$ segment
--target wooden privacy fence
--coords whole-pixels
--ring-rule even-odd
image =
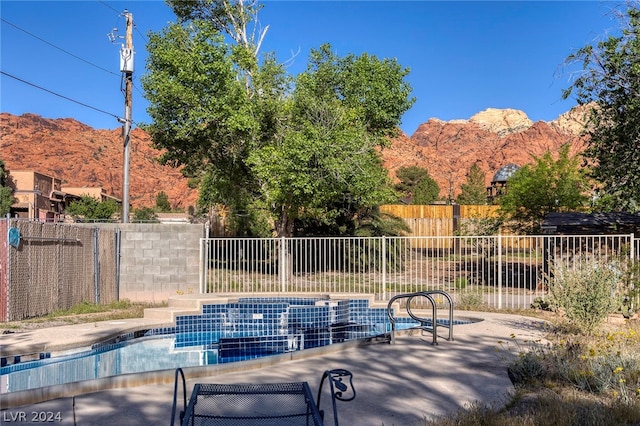
[[[426,236],[441,237],[464,234],[465,225],[475,220],[496,217],[497,215],[498,206],[486,205],[381,205],[380,212],[387,213],[402,218],[407,225],[411,230],[411,236]],[[428,244],[434,242],[430,240],[423,240],[420,244]],[[424,247],[423,248],[436,248],[438,247]]]

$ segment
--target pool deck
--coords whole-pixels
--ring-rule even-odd
[[[397,335],[396,343],[344,344],[230,365],[185,368],[188,397],[195,383],[267,383],[307,381],[315,396],[324,370],[343,368],[353,373],[357,397],[353,402],[338,403],[339,422],[345,425],[364,425],[407,426],[424,424],[424,419],[451,413],[477,402],[500,407],[507,401],[513,388],[507,373],[508,360],[531,342],[544,340],[545,326],[543,320],[516,315],[480,312],[455,311],[454,319],[479,318],[483,321],[454,327],[454,341],[448,341],[448,328],[438,327],[439,345],[433,346],[431,334],[416,331]],[[174,389],[173,370],[159,373],[132,374],[112,379],[104,379],[37,390],[0,395],[0,424],[41,424],[48,414],[62,420],[54,423],[65,425],[169,425],[171,416]],[[85,346],[131,331],[152,328],[166,324],[146,319],[133,319],[56,327],[0,336],[0,352],[2,356],[47,351],[53,352]],[[321,404],[327,413],[326,424],[333,424],[327,386]],[[180,400],[178,410],[183,408]]]

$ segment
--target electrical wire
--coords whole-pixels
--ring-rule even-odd
[[[104,1],[103,0],[99,0],[100,3],[114,11],[119,14],[122,13],[113,7],[109,5]]]
[[[110,74],[114,75],[119,76],[119,74],[102,67],[80,57],[59,47],[40,37],[10,22],[3,18],[0,18],[1,21],[43,42],[71,56],[79,60],[97,68]]]
[[[120,76],[119,74],[104,68],[74,54],[64,49],[59,47],[48,41],[32,33],[5,19],[0,17],[1,21],[54,48],[92,66],[115,76]],[[1,71],[2,74],[21,82],[54,95],[83,106],[114,117],[120,122],[122,122],[122,118],[116,115],[92,106],[65,96],[17,77],[8,73]],[[121,16],[121,12],[101,0],[98,1],[115,12]],[[138,93],[144,97],[144,94],[136,84],[132,84]],[[134,28],[143,39],[147,42],[145,37],[135,25]]]
[[[122,118],[117,115],[101,109],[76,100],[52,91],[20,78],[1,70],[0,69],[0,73],[23,83],[44,91],[51,94],[80,105],[85,107],[96,111],[113,117],[120,122],[123,120]]]
[[[146,37],[138,28],[134,23],[134,29],[142,38],[145,43],[148,43],[148,39]]]

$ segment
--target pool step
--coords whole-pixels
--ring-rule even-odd
[[[270,294],[266,293],[256,294],[247,294],[210,295],[202,294],[189,294],[172,296],[168,300],[168,306],[159,308],[148,308],[144,310],[144,318],[152,320],[174,323],[177,316],[184,315],[196,315],[202,313],[202,306],[209,304],[223,304],[228,303],[242,297],[250,297],[254,296],[267,297],[282,297],[282,293],[276,293]],[[328,297],[332,300],[349,299],[369,299],[369,308],[387,308],[386,302],[375,301],[373,295],[351,294],[344,293],[338,294],[321,294],[299,293],[291,293],[287,296],[298,297],[314,297],[319,296]],[[394,304],[394,312],[401,312],[399,304]]]
[[[163,308],[148,308],[144,309],[144,318],[151,320],[156,320],[169,323],[174,323],[177,316],[183,315],[196,314],[201,312],[197,310],[190,310],[182,308],[175,308],[165,307]]]
[[[154,320],[165,321],[170,323],[174,323],[177,316],[184,315],[196,315],[202,313],[202,306],[209,304],[222,304],[227,303],[229,299],[226,297],[220,297],[209,295],[190,294],[186,295],[180,295],[168,298],[168,306],[159,308],[150,308],[144,309],[144,318]]]

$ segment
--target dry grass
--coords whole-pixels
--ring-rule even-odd
[[[516,425],[555,426],[559,425],[594,426],[623,425],[640,426],[640,320],[606,322],[596,334],[589,336],[582,335],[561,319],[557,319],[549,335],[549,345],[525,348],[516,362],[511,365],[511,377],[517,391],[508,405],[499,409],[480,405],[474,405],[452,415],[431,421],[425,421],[425,425],[438,426]]]
[[[25,331],[35,329],[65,325],[104,321],[110,321],[131,318],[140,318],[144,317],[144,308],[163,306],[163,305],[144,303],[135,303],[127,300],[123,300],[106,305],[97,305],[88,303],[84,303],[73,307],[67,310],[55,312],[47,316],[19,321],[7,322],[0,324],[0,329],[2,333]]]

